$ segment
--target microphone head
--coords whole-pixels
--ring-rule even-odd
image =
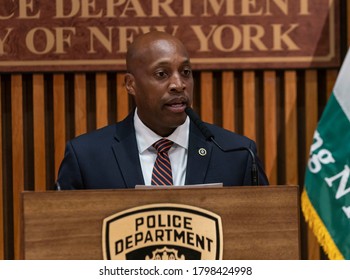
[[[185,113],[188,115],[192,114],[196,114],[195,113],[191,107],[186,107],[185,109]]]

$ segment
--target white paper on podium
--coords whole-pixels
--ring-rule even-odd
[[[180,186],[166,185],[162,186],[148,185],[137,185],[136,184],[135,189],[155,189],[164,188],[168,189],[191,188],[218,188],[223,187],[223,183],[211,183],[209,184],[200,184],[186,185]]]

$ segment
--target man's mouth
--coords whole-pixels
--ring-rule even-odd
[[[178,101],[174,101],[176,102],[171,102],[166,104],[166,107],[173,112],[177,113],[181,113],[184,112],[184,111],[187,106],[187,102],[181,101],[182,102]]]

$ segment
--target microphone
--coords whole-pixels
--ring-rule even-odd
[[[225,149],[220,146],[216,141],[213,134],[205,124],[194,111],[191,107],[186,107],[185,111],[186,113],[199,129],[206,139],[214,143],[221,151],[226,152],[243,151],[247,151],[250,155],[252,160],[251,173],[251,177],[252,183],[255,187],[259,185],[258,176],[258,169],[256,163],[255,155],[254,153],[250,148],[246,147],[241,147],[229,149]]]

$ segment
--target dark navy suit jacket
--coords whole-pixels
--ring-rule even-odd
[[[57,185],[62,189],[101,189],[124,188],[133,188],[137,185],[144,185],[144,181],[139,158],[132,113],[127,118],[120,122],[80,136],[68,142],[66,148],[64,157],[59,170]],[[185,184],[223,183],[224,186],[252,185],[251,180],[251,157],[247,151],[231,152],[224,152],[218,149],[211,141],[207,141],[198,128],[191,122],[190,127],[188,155]],[[237,148],[243,146],[248,147],[256,153],[256,146],[253,141],[245,137],[213,125],[207,124],[210,130],[215,136],[215,140],[225,149]],[[259,173],[259,183],[264,185],[269,183],[259,161],[257,158]],[[206,154],[198,152],[205,148]]]

